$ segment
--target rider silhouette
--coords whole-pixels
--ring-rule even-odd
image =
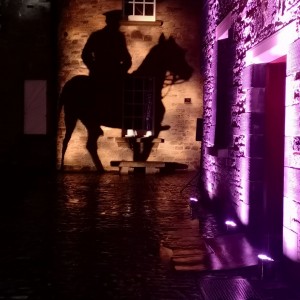
[[[122,79],[127,73],[132,64],[131,56],[127,48],[125,37],[122,32],[119,31],[122,14],[122,10],[113,10],[104,14],[106,17],[106,26],[103,28],[92,33],[89,37],[82,51],[82,60],[89,70],[89,75],[98,82],[103,82],[109,85],[114,82],[114,89],[116,84],[120,83]]]

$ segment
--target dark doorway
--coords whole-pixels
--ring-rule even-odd
[[[266,86],[265,117],[265,198],[265,210],[267,238],[266,238],[267,248],[276,256],[282,254],[282,238],[283,216],[283,189],[284,155],[284,135],[285,113],[285,91],[286,67],[285,56],[271,63],[267,64],[266,77],[267,75]]]

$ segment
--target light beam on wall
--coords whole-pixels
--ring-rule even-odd
[[[293,42],[298,38],[298,34],[296,28],[296,21],[294,21],[265,40],[252,48],[246,52],[246,59],[245,57],[246,66],[253,64],[266,63],[270,62],[278,58],[287,54],[289,44]]]

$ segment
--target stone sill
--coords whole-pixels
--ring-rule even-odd
[[[111,161],[111,166],[125,167],[140,168],[145,167],[160,168],[164,168],[166,165],[166,163],[161,161]]]
[[[133,142],[138,143],[164,143],[164,139],[160,138],[144,137],[116,137],[114,138],[116,142],[121,143]]]

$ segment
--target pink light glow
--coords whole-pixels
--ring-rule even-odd
[[[193,197],[192,198],[191,196],[190,201],[194,202],[198,202],[198,199]]]
[[[283,251],[284,255],[293,261],[298,262],[299,262],[298,251],[298,234],[295,232],[285,227],[283,227]]]
[[[216,40],[220,40],[223,39],[228,38],[228,31],[232,25],[232,15],[230,12],[217,27],[216,30]]]
[[[268,261],[273,261],[275,260],[270,257],[264,254],[258,254],[258,258],[261,260]]]
[[[225,223],[227,226],[236,227],[237,225],[234,221],[230,220],[226,220]]]
[[[245,61],[246,59],[246,65],[270,62],[278,58],[287,54],[289,44],[293,42],[298,38],[297,33],[296,26],[296,22],[294,21],[268,38],[251,49],[247,51]]]

